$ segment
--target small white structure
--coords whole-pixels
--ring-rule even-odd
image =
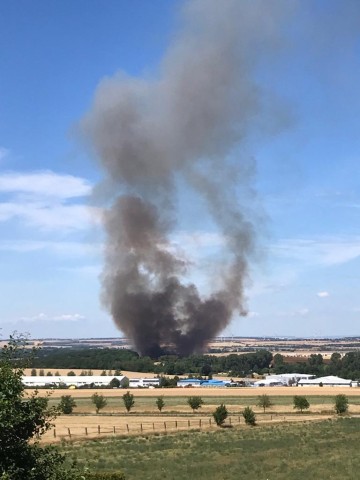
[[[303,387],[310,386],[317,386],[346,387],[351,387],[353,382],[351,381],[353,380],[343,379],[342,378],[335,376],[324,376],[326,377],[322,377],[310,379],[303,379],[299,380],[298,385],[299,386]]]
[[[132,388],[150,388],[159,387],[160,385],[160,379],[158,378],[138,378],[134,379],[130,379],[129,382],[129,387]]]
[[[121,386],[127,386],[128,380],[127,376],[103,376],[96,375],[92,376],[22,376],[22,382],[25,387],[34,388],[40,387],[51,388],[64,386],[64,388],[101,387],[106,387],[110,385],[111,380],[115,378],[119,380]]]
[[[314,375],[309,374],[293,373],[287,373],[289,374],[284,373],[286,374],[273,375],[269,375],[266,377],[266,381],[267,380],[275,382],[280,382],[284,385],[288,386],[292,385],[296,385],[300,380],[306,380],[314,378]]]

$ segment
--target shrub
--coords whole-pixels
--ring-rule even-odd
[[[59,408],[62,414],[70,414],[73,412],[73,408],[76,407],[76,403],[74,399],[70,396],[72,395],[65,395],[61,397],[59,405]]]
[[[164,400],[162,396],[161,396],[156,399],[156,405],[159,411],[161,412],[165,405],[165,404]]]
[[[130,411],[134,405],[135,404],[134,395],[132,394],[128,391],[127,393],[122,396],[125,407],[128,413]]]
[[[256,418],[255,414],[251,408],[252,407],[245,407],[244,412],[243,410],[242,414],[245,420],[245,423],[249,425],[254,426],[256,425]]]
[[[107,405],[107,401],[104,397],[104,396],[97,393],[94,393],[91,398],[93,404],[95,405],[97,415],[99,412],[99,411]]]
[[[348,399],[344,394],[340,394],[335,397],[335,410],[337,414],[343,414],[347,412],[348,408]]]
[[[220,404],[222,405],[218,406],[213,414],[214,419],[216,423],[218,426],[222,426],[226,419],[228,415],[228,412],[225,405],[224,404]]]
[[[294,396],[294,400],[293,398],[294,404],[294,409],[300,410],[301,413],[303,413],[303,410],[309,409],[310,405],[306,397],[304,396]]]
[[[203,399],[201,397],[197,396],[191,396],[193,397],[189,397],[187,400],[188,405],[192,408],[192,409],[194,413],[196,409],[197,411],[204,403]]]

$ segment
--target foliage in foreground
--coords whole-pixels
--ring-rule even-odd
[[[27,354],[25,338],[10,339],[9,344],[1,350],[0,365],[0,476],[3,480],[76,480],[77,472],[70,467],[65,466],[65,459],[52,447],[41,448],[38,443],[38,438],[51,427],[51,422],[56,413],[56,409],[48,409],[48,398],[41,398],[35,393],[29,396],[25,395],[22,379],[24,368],[23,360]]]

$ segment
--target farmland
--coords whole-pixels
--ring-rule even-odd
[[[252,428],[242,425],[229,429],[183,432],[175,434],[160,434],[122,437],[84,442],[64,442],[61,448],[69,460],[75,459],[80,466],[87,464],[91,469],[109,471],[120,468],[125,472],[127,480],[156,480],[160,477],[164,480],[186,480],[190,479],[203,480],[259,480],[263,479],[280,480],[302,480],[306,478],[346,480],[357,479],[360,466],[360,458],[358,454],[358,444],[360,429],[360,419],[325,420],[318,422],[304,422],[298,423],[265,425]]]
[[[211,414],[220,403],[226,403],[233,425],[241,425],[242,420],[241,413],[245,406],[251,406],[257,414],[259,424],[293,422],[334,417],[334,396],[340,393],[345,393],[349,399],[350,414],[360,414],[360,388],[321,388],[317,387],[301,388],[272,387],[259,389],[249,388],[238,388],[216,389],[212,388],[172,389],[163,389],[159,390],[149,389],[132,390],[135,400],[135,405],[131,413],[127,414],[122,401],[123,390],[95,390],[107,399],[107,406],[97,416],[90,398],[94,390],[54,390],[50,398],[50,405],[56,405],[61,395],[71,394],[75,400],[77,405],[73,415],[62,415],[55,420],[55,430],[48,432],[43,438],[43,442],[57,442],[68,438],[82,439],[113,435],[149,433],[190,429],[194,428],[211,429],[215,428]],[[295,412],[293,408],[293,395],[306,395],[310,403],[310,411],[302,415]],[[205,403],[197,413],[193,414],[187,403],[187,398],[194,395],[200,395]],[[258,405],[258,396],[266,393],[270,398],[273,406],[264,413]],[[154,402],[159,395],[164,397],[165,406],[160,415]],[[41,395],[46,392],[41,390]]]

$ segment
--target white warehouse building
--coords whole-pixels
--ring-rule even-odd
[[[31,387],[35,388],[39,387],[52,388],[62,386],[67,388],[71,387],[75,388],[88,387],[107,387],[113,378],[119,379],[120,387],[127,387],[129,382],[128,378],[125,376],[105,376],[95,375],[93,376],[22,376],[22,382],[25,387]]]
[[[341,378],[336,376],[327,376],[323,377],[309,379],[302,379],[298,382],[298,386],[304,387],[309,386],[323,386],[340,387],[338,386],[345,387],[349,387],[353,386],[352,380],[346,379]]]

